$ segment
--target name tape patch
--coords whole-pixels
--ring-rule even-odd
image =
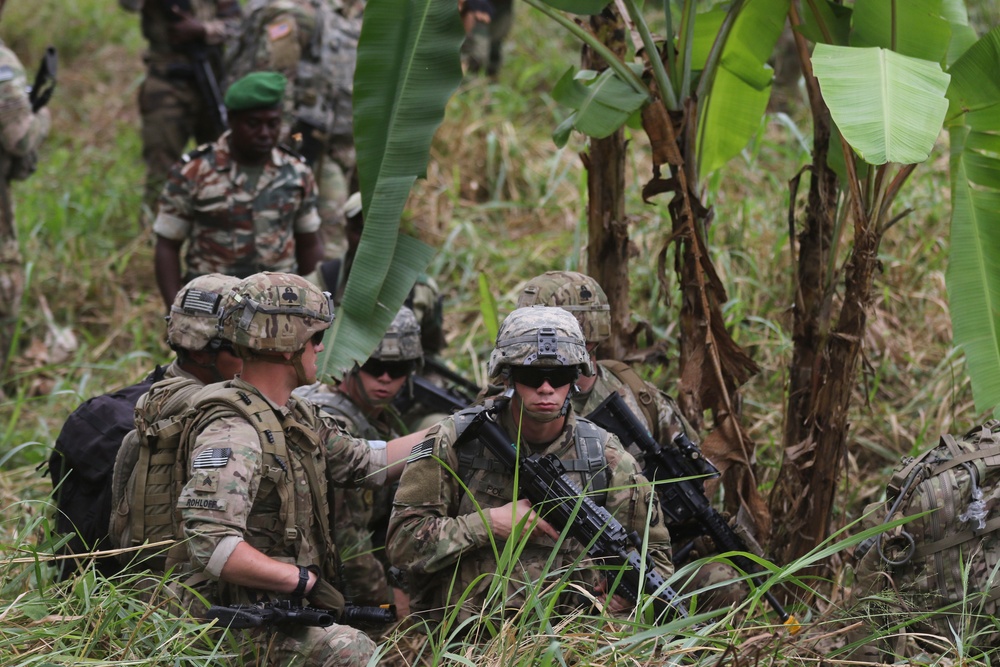
[[[222,511],[226,511],[226,500],[215,498],[187,498],[180,500],[179,504],[180,508]]]
[[[192,462],[193,469],[217,468],[224,467],[228,462],[232,453],[232,448],[213,448],[205,450],[197,455]]]

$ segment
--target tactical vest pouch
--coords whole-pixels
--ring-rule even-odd
[[[857,591],[876,632],[916,619],[906,631],[939,635],[952,644],[958,636],[966,645],[986,649],[1000,644],[1000,633],[993,618],[1000,612],[1000,479],[1000,422],[991,420],[960,437],[944,434],[938,445],[917,457],[904,459],[895,469],[886,490],[886,500],[867,506],[863,526],[868,528],[906,517],[912,520],[862,542],[855,550]],[[880,651],[901,658],[903,642],[881,642]]]

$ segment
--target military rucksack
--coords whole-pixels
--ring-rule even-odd
[[[646,383],[629,364],[620,361],[610,360],[599,360],[597,363],[613,374],[618,380],[627,386],[633,393],[655,439],[659,439],[658,433],[660,420],[659,415],[659,407],[655,397]]]
[[[203,386],[191,379],[173,378],[156,384],[135,406],[135,429],[127,435],[115,463],[112,494],[113,509],[109,530],[112,540],[119,549],[134,548],[183,539],[178,499],[189,477],[190,444],[195,434],[211,420],[234,413],[242,416],[257,429],[261,445],[265,460],[281,463],[289,459],[282,424],[267,401],[254,393],[221,384]],[[122,563],[161,571],[178,562],[187,561],[184,544],[174,543],[127,551],[118,556]],[[282,500],[281,517],[287,528],[294,528],[293,510],[287,500],[294,496],[294,481],[286,474],[270,475],[266,463],[259,494],[266,493],[268,484],[277,487]]]
[[[987,649],[1000,643],[1000,630],[995,623],[1000,597],[1000,468],[1000,422],[991,420],[960,437],[944,434],[938,445],[917,457],[906,457],[894,470],[886,489],[886,499],[866,507],[863,525],[868,528],[909,516],[912,520],[862,542],[855,551],[857,581],[855,593],[873,627],[874,634],[913,621],[904,632],[888,631],[895,639],[878,642],[880,652],[906,657],[902,642],[908,634],[926,632],[944,637],[951,644],[959,637],[966,646]]]
[[[133,416],[136,403],[155,382],[163,379],[165,370],[159,367],[143,381],[114,392],[90,398],[70,414],[59,433],[48,463],[49,474],[52,480],[56,505],[55,521],[58,532],[72,536],[59,553],[80,554],[110,548],[108,540],[108,524],[112,508],[111,484],[115,459],[121,447],[123,439],[133,426]],[[116,573],[121,569],[113,557],[96,558],[96,568],[107,577]],[[62,580],[71,575],[78,564],[78,558],[59,561],[57,577]]]

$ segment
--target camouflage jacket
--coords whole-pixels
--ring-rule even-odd
[[[184,48],[171,44],[168,30],[173,18],[170,8],[174,3],[167,0],[119,0],[119,6],[128,11],[141,13],[141,29],[149,48],[144,58],[148,63],[162,65],[186,63],[191,59]],[[236,38],[239,34],[242,12],[239,0],[190,0],[192,15],[206,27],[205,44],[209,46],[219,46]]]
[[[578,414],[588,415],[594,410],[613,392],[618,392],[632,411],[661,445],[671,446],[672,437],[683,430],[696,445],[699,441],[697,435],[682,416],[675,401],[649,382],[645,383],[647,391],[643,399],[656,401],[657,424],[650,425],[646,412],[640,406],[640,399],[636,395],[632,388],[599,362],[596,366],[596,381],[590,392],[578,394],[572,397],[573,410]],[[641,467],[645,464],[642,450],[632,443],[628,448],[629,453],[637,460]]]
[[[545,565],[557,543],[536,531],[526,542],[515,566],[504,573],[498,566],[491,543],[491,529],[487,509],[503,506],[514,498],[514,476],[497,468],[475,470],[464,482],[470,488],[470,497],[451,471],[459,469],[455,418],[449,417],[428,431],[428,440],[415,447],[397,489],[386,544],[391,563],[407,572],[414,611],[440,610],[448,605],[461,604],[460,620],[481,614],[493,581],[492,574],[509,575],[503,606],[509,610],[524,604],[518,581],[536,581],[546,573]],[[640,472],[635,460],[622,449],[616,437],[600,430],[605,439],[604,450],[609,475],[605,507],[629,530],[644,534],[647,512],[651,513],[647,537],[648,551],[665,577],[671,573],[669,533],[660,516],[651,486]],[[588,590],[594,590],[600,573],[573,565],[585,555],[584,545],[569,537],[560,545],[548,573],[560,572],[565,568],[575,568],[573,578],[583,581]],[[575,431],[577,422],[571,411],[562,434],[539,454],[553,453],[565,461],[576,457]],[[499,422],[508,434],[517,433],[517,427],[506,409]],[[497,539],[496,552],[503,553],[505,544]],[[487,448],[483,455],[494,458]],[[474,440],[461,446],[474,446]]]
[[[0,189],[6,188],[8,181],[23,179],[32,173],[37,162],[37,150],[48,133],[50,125],[48,112],[33,114],[27,91],[27,78],[23,65],[14,53],[0,41],[0,182]],[[13,212],[5,203],[0,210],[0,216],[12,216]],[[0,230],[13,222],[0,220]],[[0,242],[4,241],[4,233],[0,232]],[[7,197],[0,197],[5,202]]]
[[[253,186],[248,188],[248,176],[230,154],[228,131],[216,143],[203,146],[188,154],[172,168],[160,199],[159,212],[154,222],[154,231],[165,238],[178,241],[188,240],[185,262],[189,274],[201,275],[214,272],[243,277],[265,270],[294,273],[297,268],[295,252],[295,235],[316,232],[321,223],[316,208],[316,185],[311,171],[302,160],[282,149],[275,149]]]
[[[324,507],[317,506],[316,497],[325,498],[329,485],[383,485],[385,481],[385,450],[374,450],[366,442],[352,438],[333,423],[322,419],[314,405],[293,398],[284,406],[271,405],[283,426],[288,454],[288,461],[264,461],[258,431],[241,416],[220,415],[194,430],[189,472],[193,474],[178,499],[190,561],[186,569],[202,576],[195,579],[210,583],[217,580],[228,557],[239,542],[245,541],[272,558],[302,565],[317,565],[331,578],[329,554],[325,554],[328,544],[328,517]],[[224,603],[243,602],[267,593],[250,591],[221,582],[202,590],[210,599]],[[273,481],[291,475],[295,481],[293,499],[282,500],[277,484],[267,485],[273,491],[263,496],[257,495],[266,476]],[[283,502],[293,503],[294,535],[289,535],[276,520]],[[253,386],[237,378],[226,385],[257,393]],[[314,479],[309,470],[317,471]]]

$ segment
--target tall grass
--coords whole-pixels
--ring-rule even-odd
[[[143,176],[135,99],[142,72],[138,16],[119,11],[113,0],[9,1],[0,24],[0,34],[31,70],[50,42],[61,51],[59,87],[52,101],[54,125],[35,176],[15,186],[20,240],[30,277],[18,326],[22,356],[8,369],[16,388],[0,401],[0,490],[4,520],[0,528],[0,664],[56,663],[207,664],[225,651],[197,624],[132,600],[135,580],[103,580],[92,573],[58,586],[43,559],[59,542],[50,532],[49,482],[35,467],[46,459],[64,418],[84,399],[133,382],[171,355],[163,342],[163,314],[153,275],[150,234],[138,226]],[[468,78],[451,102],[433,148],[427,179],[417,184],[408,208],[406,227],[440,249],[430,269],[446,295],[447,357],[479,380],[492,343],[480,315],[478,289],[481,276],[506,315],[524,282],[545,270],[584,268],[586,185],[579,155],[587,141],[575,135],[565,149],[556,149],[549,135],[567,113],[552,102],[547,91],[577,56],[577,47],[544,19],[518,3],[516,26],[499,79]],[[941,145],[932,160],[918,168],[900,203],[915,210],[888,234],[881,250],[882,271],[865,344],[865,361],[851,409],[851,447],[839,506],[841,526],[852,526],[865,504],[882,494],[886,473],[902,455],[925,449],[943,432],[963,431],[976,420],[962,358],[953,348],[944,282],[948,242],[947,146]],[[713,259],[727,288],[726,321],[763,369],[742,391],[745,421],[758,445],[758,477],[766,492],[778,471],[792,299],[788,182],[807,161],[808,119],[800,107],[768,116],[761,136],[706,186],[716,214],[710,237]],[[514,619],[495,618],[485,646],[475,647],[452,626],[431,635],[423,655],[465,664],[606,664],[680,661],[692,638],[682,633],[615,623],[589,613],[558,620],[542,614],[564,572],[554,572],[531,593],[536,602]],[[650,173],[645,138],[629,136],[627,209],[635,252],[630,267],[633,320],[649,323],[647,344],[663,349],[665,364],[643,371],[669,393],[674,386],[678,306],[673,275],[662,284],[655,264],[670,227],[665,202],[643,204],[639,188]],[[781,634],[734,614],[711,624],[700,658],[738,664],[799,664],[832,657],[789,646]],[[807,621],[835,605],[838,588],[830,582],[798,582],[821,591],[819,601],[804,611]],[[852,542],[844,536],[822,548],[823,558],[840,559]],[[53,341],[69,328],[78,346],[60,359]],[[998,20],[989,2],[972,2],[974,20]],[[771,581],[794,580],[801,563],[778,569]],[[764,607],[757,592],[741,611]],[[956,647],[950,656],[969,657]]]

